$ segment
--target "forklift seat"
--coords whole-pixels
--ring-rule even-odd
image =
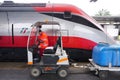
[[[48,47],[44,50],[44,54],[55,54],[56,51],[58,46],[61,47],[61,37],[59,36],[55,45],[53,46],[55,47]]]

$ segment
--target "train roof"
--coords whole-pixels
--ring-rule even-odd
[[[4,1],[4,2],[0,4],[0,7],[36,7],[34,6],[45,7],[46,5],[46,3],[27,3],[29,4],[23,3],[15,3],[12,1]]]
[[[92,18],[84,12],[84,11],[77,7],[73,5],[67,4],[59,4],[55,3],[57,4],[42,3],[27,3],[29,4],[25,3],[15,3],[12,1],[4,1],[4,2],[0,4],[0,12],[38,12],[43,13],[47,15],[52,16],[59,18],[60,18],[70,21],[83,24],[88,26],[93,27],[99,30],[103,30],[103,28],[97,23],[95,19]],[[60,13],[61,14],[65,14],[67,11],[68,15],[70,12],[70,17],[72,13],[72,17],[71,17],[72,19],[62,17],[64,16],[62,15],[60,17]],[[79,19],[75,19],[77,18],[79,17]],[[86,22],[87,19],[87,24]],[[59,16],[58,14],[59,12]],[[74,18],[73,16],[74,14]],[[52,15],[53,14],[55,15]]]

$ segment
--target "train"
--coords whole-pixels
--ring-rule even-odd
[[[41,21],[55,21],[59,22],[61,26],[61,30],[63,38],[63,48],[65,49],[69,56],[71,60],[76,61],[84,61],[88,60],[91,56],[92,50],[94,46],[100,42],[106,42],[104,43],[114,44],[115,42],[104,30],[93,18],[88,15],[82,10],[79,8],[75,6],[70,4],[48,3],[15,3],[12,1],[4,1],[4,2],[0,4],[0,60],[5,60],[17,61],[21,60],[26,61],[27,59],[27,44],[28,36],[30,32],[31,27],[30,26],[36,22]],[[47,27],[42,27],[42,30],[47,33],[49,42],[49,46],[54,46],[55,42],[56,42],[56,38],[58,35],[58,28],[54,26],[45,26]]]

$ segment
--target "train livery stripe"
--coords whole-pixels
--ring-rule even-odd
[[[63,40],[63,44],[64,48],[77,48],[91,50],[97,43],[94,42],[90,40],[84,38],[69,36],[68,38],[67,36],[65,37],[64,35]],[[5,39],[7,39],[8,37],[8,39],[12,37],[6,36],[2,36],[3,40],[3,41],[0,42],[0,47],[27,47],[27,42],[28,36],[14,36],[14,39],[15,41],[13,45],[11,40],[9,43],[7,43]],[[56,36],[48,36],[49,42],[49,46],[54,46],[56,42],[57,38]],[[7,44],[5,44],[6,42]]]
[[[82,17],[83,18],[84,18],[92,24],[92,26],[96,26],[96,28],[98,28],[100,30],[104,31],[101,26],[97,23],[95,19],[92,18],[79,8],[76,7],[72,5],[64,4],[51,4],[53,5],[48,5],[44,8],[40,7],[33,7],[34,10],[38,12],[43,13],[44,12],[49,14],[50,15],[54,16],[54,12],[55,14],[58,13],[64,13],[66,11],[71,12],[71,14],[75,14]],[[52,12],[51,13],[51,14],[48,13]],[[70,22],[72,20],[71,18]],[[63,18],[63,15],[62,16]],[[60,17],[59,16],[59,18],[60,18]],[[66,19],[67,21],[67,18]],[[68,20],[69,20],[69,19],[68,18]],[[74,19],[73,18],[73,20],[74,20]],[[78,20],[78,19],[77,18],[77,20]]]

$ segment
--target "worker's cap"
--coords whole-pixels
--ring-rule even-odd
[[[42,27],[41,24],[42,26],[41,22],[37,22],[33,25],[38,27],[41,28]]]

